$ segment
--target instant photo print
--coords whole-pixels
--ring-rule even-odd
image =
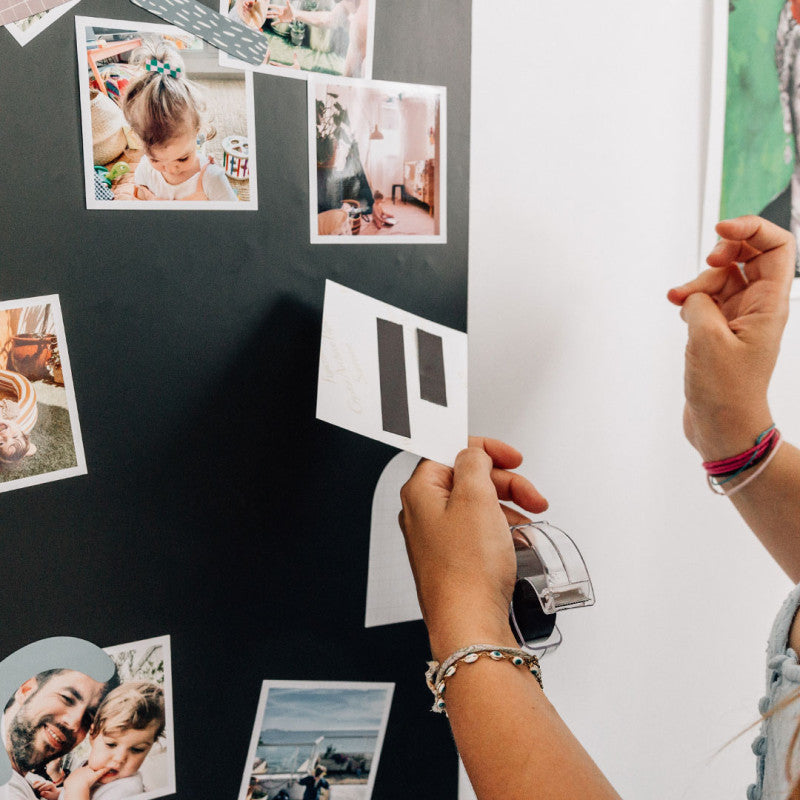
[[[315,76],[309,79],[308,110],[310,217],[311,242],[315,244],[444,244],[447,240],[447,219],[446,88],[379,81],[358,81]]]
[[[257,72],[298,79],[320,74],[365,79],[372,78],[376,0],[300,0],[290,3],[271,3],[266,0],[220,0],[220,12],[230,19],[263,37],[267,49],[265,58],[258,65],[246,64],[225,52],[220,52],[220,63],[228,66],[247,67]]]
[[[92,788],[92,796],[149,800],[176,793],[169,636],[100,649],[90,642],[72,637],[55,637],[29,644],[0,663],[0,682],[6,690],[2,723],[9,736],[0,756],[13,768],[0,770],[0,800],[34,797],[57,797],[62,791],[81,791],[87,768],[100,774]],[[47,734],[42,744],[41,729]]]
[[[73,385],[66,338],[58,295],[0,302],[0,436],[0,492],[85,474],[87,470]]]
[[[84,157],[84,179],[87,208],[107,210],[204,211],[257,210],[254,109],[251,73],[219,66],[217,49],[202,39],[173,26],[77,16],[77,56]],[[155,82],[159,84],[158,92],[176,97],[168,103],[184,110],[178,115],[165,121],[154,117],[147,100]]]
[[[347,800],[371,800],[394,690],[394,683],[304,681],[266,680],[263,684],[245,770],[238,799],[262,798],[266,800],[303,800],[315,784]]]

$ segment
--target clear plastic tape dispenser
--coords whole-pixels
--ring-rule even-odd
[[[536,521],[511,527],[517,562],[517,579],[509,613],[509,619],[513,633],[521,645],[541,655],[554,651],[563,640],[556,623],[556,613],[563,610],[594,605],[593,587],[583,557],[574,542],[565,532],[545,521]]]

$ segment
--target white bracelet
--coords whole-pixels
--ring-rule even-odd
[[[515,666],[526,666],[542,688],[541,671],[538,656],[523,649],[484,644],[475,644],[457,651],[440,664],[437,660],[429,661],[425,677],[427,685],[434,696],[434,703],[431,710],[438,713],[446,713],[446,704],[443,697],[446,686],[446,680],[456,672],[457,662],[474,663],[480,656],[485,655],[495,661],[508,660]]]

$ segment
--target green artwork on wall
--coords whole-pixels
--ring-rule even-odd
[[[726,105],[722,185],[720,203],[720,219],[760,212],[769,201],[787,186],[793,167],[792,163],[787,164],[784,156],[787,143],[779,97],[777,70],[775,64],[775,46],[777,22],[784,0],[733,0],[730,5],[728,47]]]

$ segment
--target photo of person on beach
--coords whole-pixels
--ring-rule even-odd
[[[0,789],[0,800],[122,800],[144,796],[155,798],[174,792],[174,766],[172,762],[171,705],[169,682],[169,641],[163,638],[106,649],[117,667],[113,675],[106,683],[101,683],[80,672],[66,669],[46,670],[28,678],[7,701],[2,718],[3,742],[12,767],[11,781]]]
[[[85,182],[88,208],[148,210],[240,210],[256,208],[252,75],[220,66],[216,48],[172,26],[77,18],[79,71],[84,145]]]
[[[259,31],[269,40],[269,58],[256,71],[303,78],[305,73],[321,73],[356,78],[370,78],[372,73],[375,9],[375,0],[295,0],[273,3],[262,0],[221,0],[220,12],[254,30]],[[221,63],[238,63],[228,56],[221,54]]]
[[[52,296],[0,303],[0,491],[6,491],[47,481],[84,474],[86,469],[58,296]]]
[[[248,767],[244,773],[239,800],[370,800],[393,693],[394,684],[284,681],[264,681],[248,758]]]

